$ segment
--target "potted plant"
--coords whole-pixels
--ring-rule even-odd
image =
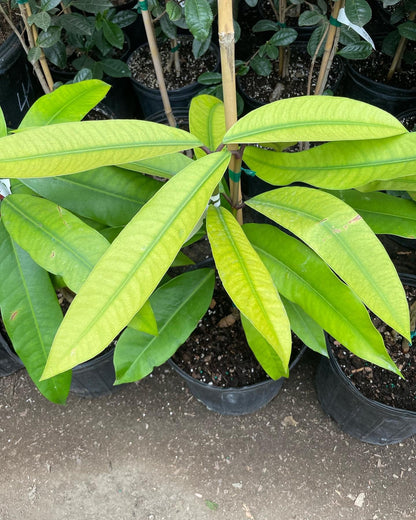
[[[31,128],[0,140],[3,173],[8,177],[22,179],[57,176],[111,164],[135,163],[126,167],[148,172],[165,171],[167,159],[171,166],[178,156],[168,154],[195,147],[196,160],[185,158],[186,166],[170,178],[131,219],[97,263],[75,297],[55,337],[42,378],[47,379],[97,355],[116,337],[153,295],[182,246],[199,227],[206,211],[207,232],[217,270],[224,287],[243,317],[248,342],[271,377],[287,376],[291,347],[290,323],[279,293],[293,303],[349,348],[388,369],[399,372],[386,352],[380,336],[370,321],[364,304],[406,337],[410,337],[408,310],[400,280],[384,249],[360,216],[348,205],[323,190],[289,185],[308,172],[311,154],[318,161],[317,176],[330,186],[344,188],[376,179],[400,177],[408,173],[409,163],[415,160],[411,145],[414,139],[394,117],[374,107],[350,99],[322,96],[301,97],[278,101],[254,111],[235,123],[235,96],[232,49],[227,48],[223,65],[225,110],[216,98],[196,98],[190,119],[192,133],[144,121],[98,121],[52,125],[42,128]],[[116,363],[117,383],[140,379],[173,354],[194,324],[181,320],[179,339],[165,324],[169,317],[157,320],[158,334],[149,334],[145,343],[140,342],[131,327],[124,348],[119,348],[121,363]],[[277,227],[253,224],[243,228],[239,173],[242,158],[261,177],[274,170],[274,179],[286,187],[262,194],[245,203],[278,223],[300,238],[302,242],[281,232]],[[291,154],[273,150],[269,144],[313,140],[330,142],[306,152]],[[229,164],[231,211],[220,205],[218,186]],[[220,4],[219,32],[230,30],[230,4]],[[303,320],[291,320],[301,335],[309,332]],[[290,156],[295,158],[290,169],[283,166]],[[168,313],[175,314],[177,308],[173,305]],[[343,169],[342,178],[333,173]]]

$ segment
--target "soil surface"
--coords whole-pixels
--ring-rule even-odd
[[[0,45],[11,35],[13,31],[4,17],[0,13]],[[17,27],[20,22],[20,17],[17,10],[11,10],[7,4],[2,2],[1,5],[5,11],[7,15],[12,21]]]
[[[176,72],[174,64],[171,60],[173,56],[171,50],[170,42],[166,42],[160,43],[159,48],[160,57],[164,73],[166,86],[168,90],[175,90],[196,82],[198,78],[202,73],[215,70],[218,65],[218,58],[215,52],[210,48],[202,57],[195,59],[192,52],[192,39],[189,37],[178,35],[180,67],[180,73]],[[132,77],[149,88],[158,88],[158,83],[155,74],[152,60],[148,46],[144,45],[135,50],[129,58],[128,65],[132,73]]]
[[[405,115],[401,116],[399,114],[398,118],[399,120],[405,127],[409,132],[413,132],[416,131],[416,112],[414,113],[409,113]]]
[[[401,69],[396,71],[390,81],[387,81],[387,75],[393,58],[384,54],[380,51],[373,51],[371,55],[365,60],[357,60],[350,64],[353,68],[355,70],[364,76],[374,81],[390,85],[394,87],[406,89],[415,89],[416,81],[416,69],[414,64],[408,64],[403,60]]]
[[[273,62],[273,69],[271,73],[267,78],[257,75],[252,69],[245,76],[238,77],[241,90],[249,97],[264,104],[281,99],[299,96],[306,95],[308,91],[308,84],[309,70],[311,63],[311,58],[307,52],[289,46],[290,52],[288,74],[284,79],[279,76],[278,60]],[[339,79],[342,73],[342,66],[340,61],[335,60],[330,72],[327,84],[326,89],[336,90]],[[311,89],[312,94],[316,84],[319,72],[319,64],[317,63],[312,74]]]
[[[247,386],[264,381],[269,378],[260,365],[248,345],[238,312],[217,279],[213,299],[209,309],[187,341],[180,348],[172,358],[178,366],[192,377],[202,382],[216,386],[229,388]],[[298,354],[304,344],[294,335],[293,354]]]
[[[416,340],[413,340],[412,345],[398,333],[384,323],[377,317],[371,314],[372,322],[382,335],[386,348],[396,365],[402,373],[403,379],[389,371],[363,360],[350,352],[337,342],[332,340],[334,353],[338,360],[340,366],[350,380],[362,394],[368,398],[396,408],[416,411]],[[410,308],[416,301],[416,288],[404,285]]]

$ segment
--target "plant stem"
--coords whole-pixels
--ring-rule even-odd
[[[151,55],[157,80],[159,85],[159,90],[161,95],[165,113],[170,126],[176,127],[176,121],[173,114],[167,91],[162,67],[160,59],[160,56],[155,36],[153,25],[149,11],[141,9],[144,25]]]
[[[236,82],[235,81],[235,54],[234,37],[233,14],[232,0],[218,0],[218,17],[219,39],[221,55],[221,68],[226,129],[228,130],[237,120]],[[241,208],[237,209],[242,203],[241,183],[240,180],[234,180],[231,175],[229,181],[231,200],[234,214],[241,225],[243,221]],[[237,157],[233,154],[230,160],[229,170],[239,177],[241,173],[241,158]],[[228,145],[229,151],[238,150],[238,145]]]
[[[280,78],[284,78],[287,74],[288,69],[287,65],[288,57],[287,59],[286,47],[279,46],[279,74]],[[286,0],[279,0],[279,16],[278,22],[284,26],[286,19],[286,14],[287,4]]]
[[[318,79],[314,94],[319,96],[323,93],[332,63],[338,43],[339,35],[339,28],[331,23],[328,30],[328,34],[321,63]],[[336,0],[333,5],[331,16],[333,19],[337,20],[340,10],[344,5],[344,0]]]
[[[397,48],[391,65],[387,76],[387,80],[390,81],[398,68],[400,68],[401,61],[407,44],[407,38],[401,37]],[[414,21],[416,17],[416,11],[414,11],[409,14],[408,21]]]
[[[327,36],[329,28],[329,23],[318,45],[312,58],[311,65],[309,72],[308,78],[307,95],[310,95],[311,91],[312,77],[314,68],[319,52],[324,41]]]

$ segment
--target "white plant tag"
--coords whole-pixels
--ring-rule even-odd
[[[5,197],[11,194],[10,185],[10,180],[8,179],[0,179],[0,195],[3,197]]]
[[[362,37],[365,41],[369,42],[375,51],[375,46],[373,41],[369,34],[361,27],[357,25],[352,23],[347,17],[344,8],[341,8],[338,15],[338,21],[343,24],[349,27]]]

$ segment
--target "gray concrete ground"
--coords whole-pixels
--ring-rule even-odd
[[[167,366],[161,367],[142,382],[126,386],[114,394],[90,400],[71,396],[65,408],[51,404],[36,392],[24,371],[0,380],[0,520],[110,519],[171,520],[371,520],[416,519],[416,438],[409,439],[398,445],[383,447],[367,445],[344,434],[321,410],[314,390],[314,375],[317,359],[309,353],[296,368],[281,392],[267,407],[252,415],[241,417],[225,417],[210,412],[190,395],[179,377]]]

